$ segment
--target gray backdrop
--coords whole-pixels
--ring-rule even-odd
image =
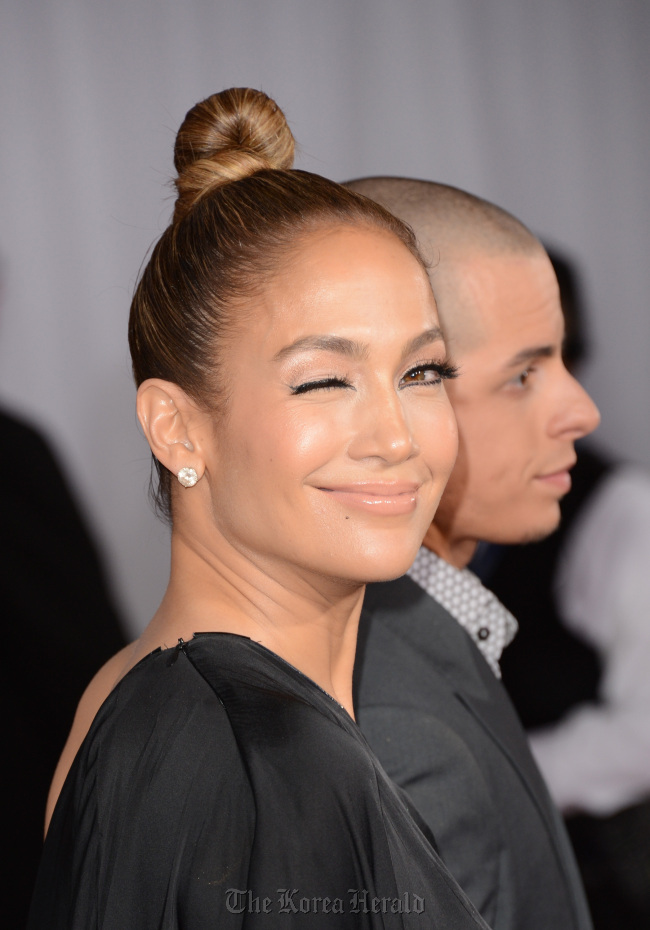
[[[169,185],[173,136],[188,106],[214,91],[230,85],[257,85],[278,99],[302,148],[298,165],[340,179],[372,173],[410,175],[457,184],[509,208],[553,244],[566,249],[583,269],[592,319],[594,353],[584,379],[602,409],[601,443],[629,458],[650,464],[647,400],[650,395],[649,241],[650,223],[649,132],[650,3],[643,0],[141,0],[4,0],[0,25],[0,261],[2,292],[0,327],[0,402],[37,423],[54,443],[102,541],[112,576],[135,631],[149,619],[163,591],[168,565],[168,532],[153,517],[146,498],[150,456],[136,423],[125,331],[130,297],[144,253],[168,222],[172,201]],[[20,463],[9,458],[2,481],[20,481]]]

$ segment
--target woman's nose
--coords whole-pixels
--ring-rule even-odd
[[[358,419],[355,425],[355,435],[348,449],[350,455],[355,459],[370,458],[378,458],[392,464],[407,460],[419,451],[401,399],[395,389],[367,398],[356,411]]]

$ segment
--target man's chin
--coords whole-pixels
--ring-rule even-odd
[[[552,512],[546,514],[542,517],[538,514],[537,520],[531,520],[524,524],[520,520],[518,525],[505,528],[501,526],[498,531],[485,536],[485,541],[503,545],[523,545],[542,541],[558,529],[561,517],[559,503],[552,508]]]
[[[521,533],[510,541],[513,544],[523,545],[540,542],[545,539],[556,531],[560,524],[560,511],[558,505],[556,514],[551,518],[543,522],[541,520],[539,523],[522,528]]]
[[[518,540],[517,544],[524,545],[540,542],[547,538],[555,532],[559,525],[559,521],[553,528],[545,530],[540,529],[535,531],[532,531]]]

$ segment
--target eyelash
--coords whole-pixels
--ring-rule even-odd
[[[406,372],[401,381],[407,377],[416,373],[433,371],[438,375],[437,379],[430,381],[412,381],[407,383],[414,384],[439,385],[442,381],[457,377],[459,371],[448,359],[440,363],[432,362],[424,363],[414,366]],[[344,378],[332,376],[314,381],[304,383],[291,388],[292,395],[298,395],[317,390],[327,390],[350,387],[352,382]]]
[[[432,381],[421,382],[413,381],[408,383],[416,384],[420,383],[437,385],[443,381],[453,379],[458,376],[458,368],[452,364],[450,360],[447,359],[440,363],[430,362],[417,365],[408,370],[403,377],[402,380],[410,375],[421,372],[435,372],[439,377]]]
[[[304,383],[291,388],[292,395],[297,395],[320,389],[330,389],[342,387],[351,387],[350,382],[346,379],[342,379],[338,377],[329,377],[322,379]]]

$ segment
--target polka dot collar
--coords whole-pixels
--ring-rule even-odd
[[[501,679],[499,661],[503,650],[513,639],[517,630],[517,620],[469,569],[459,570],[426,548],[421,547],[412,566],[407,574],[435,600],[449,612],[471,636],[496,676]]]

